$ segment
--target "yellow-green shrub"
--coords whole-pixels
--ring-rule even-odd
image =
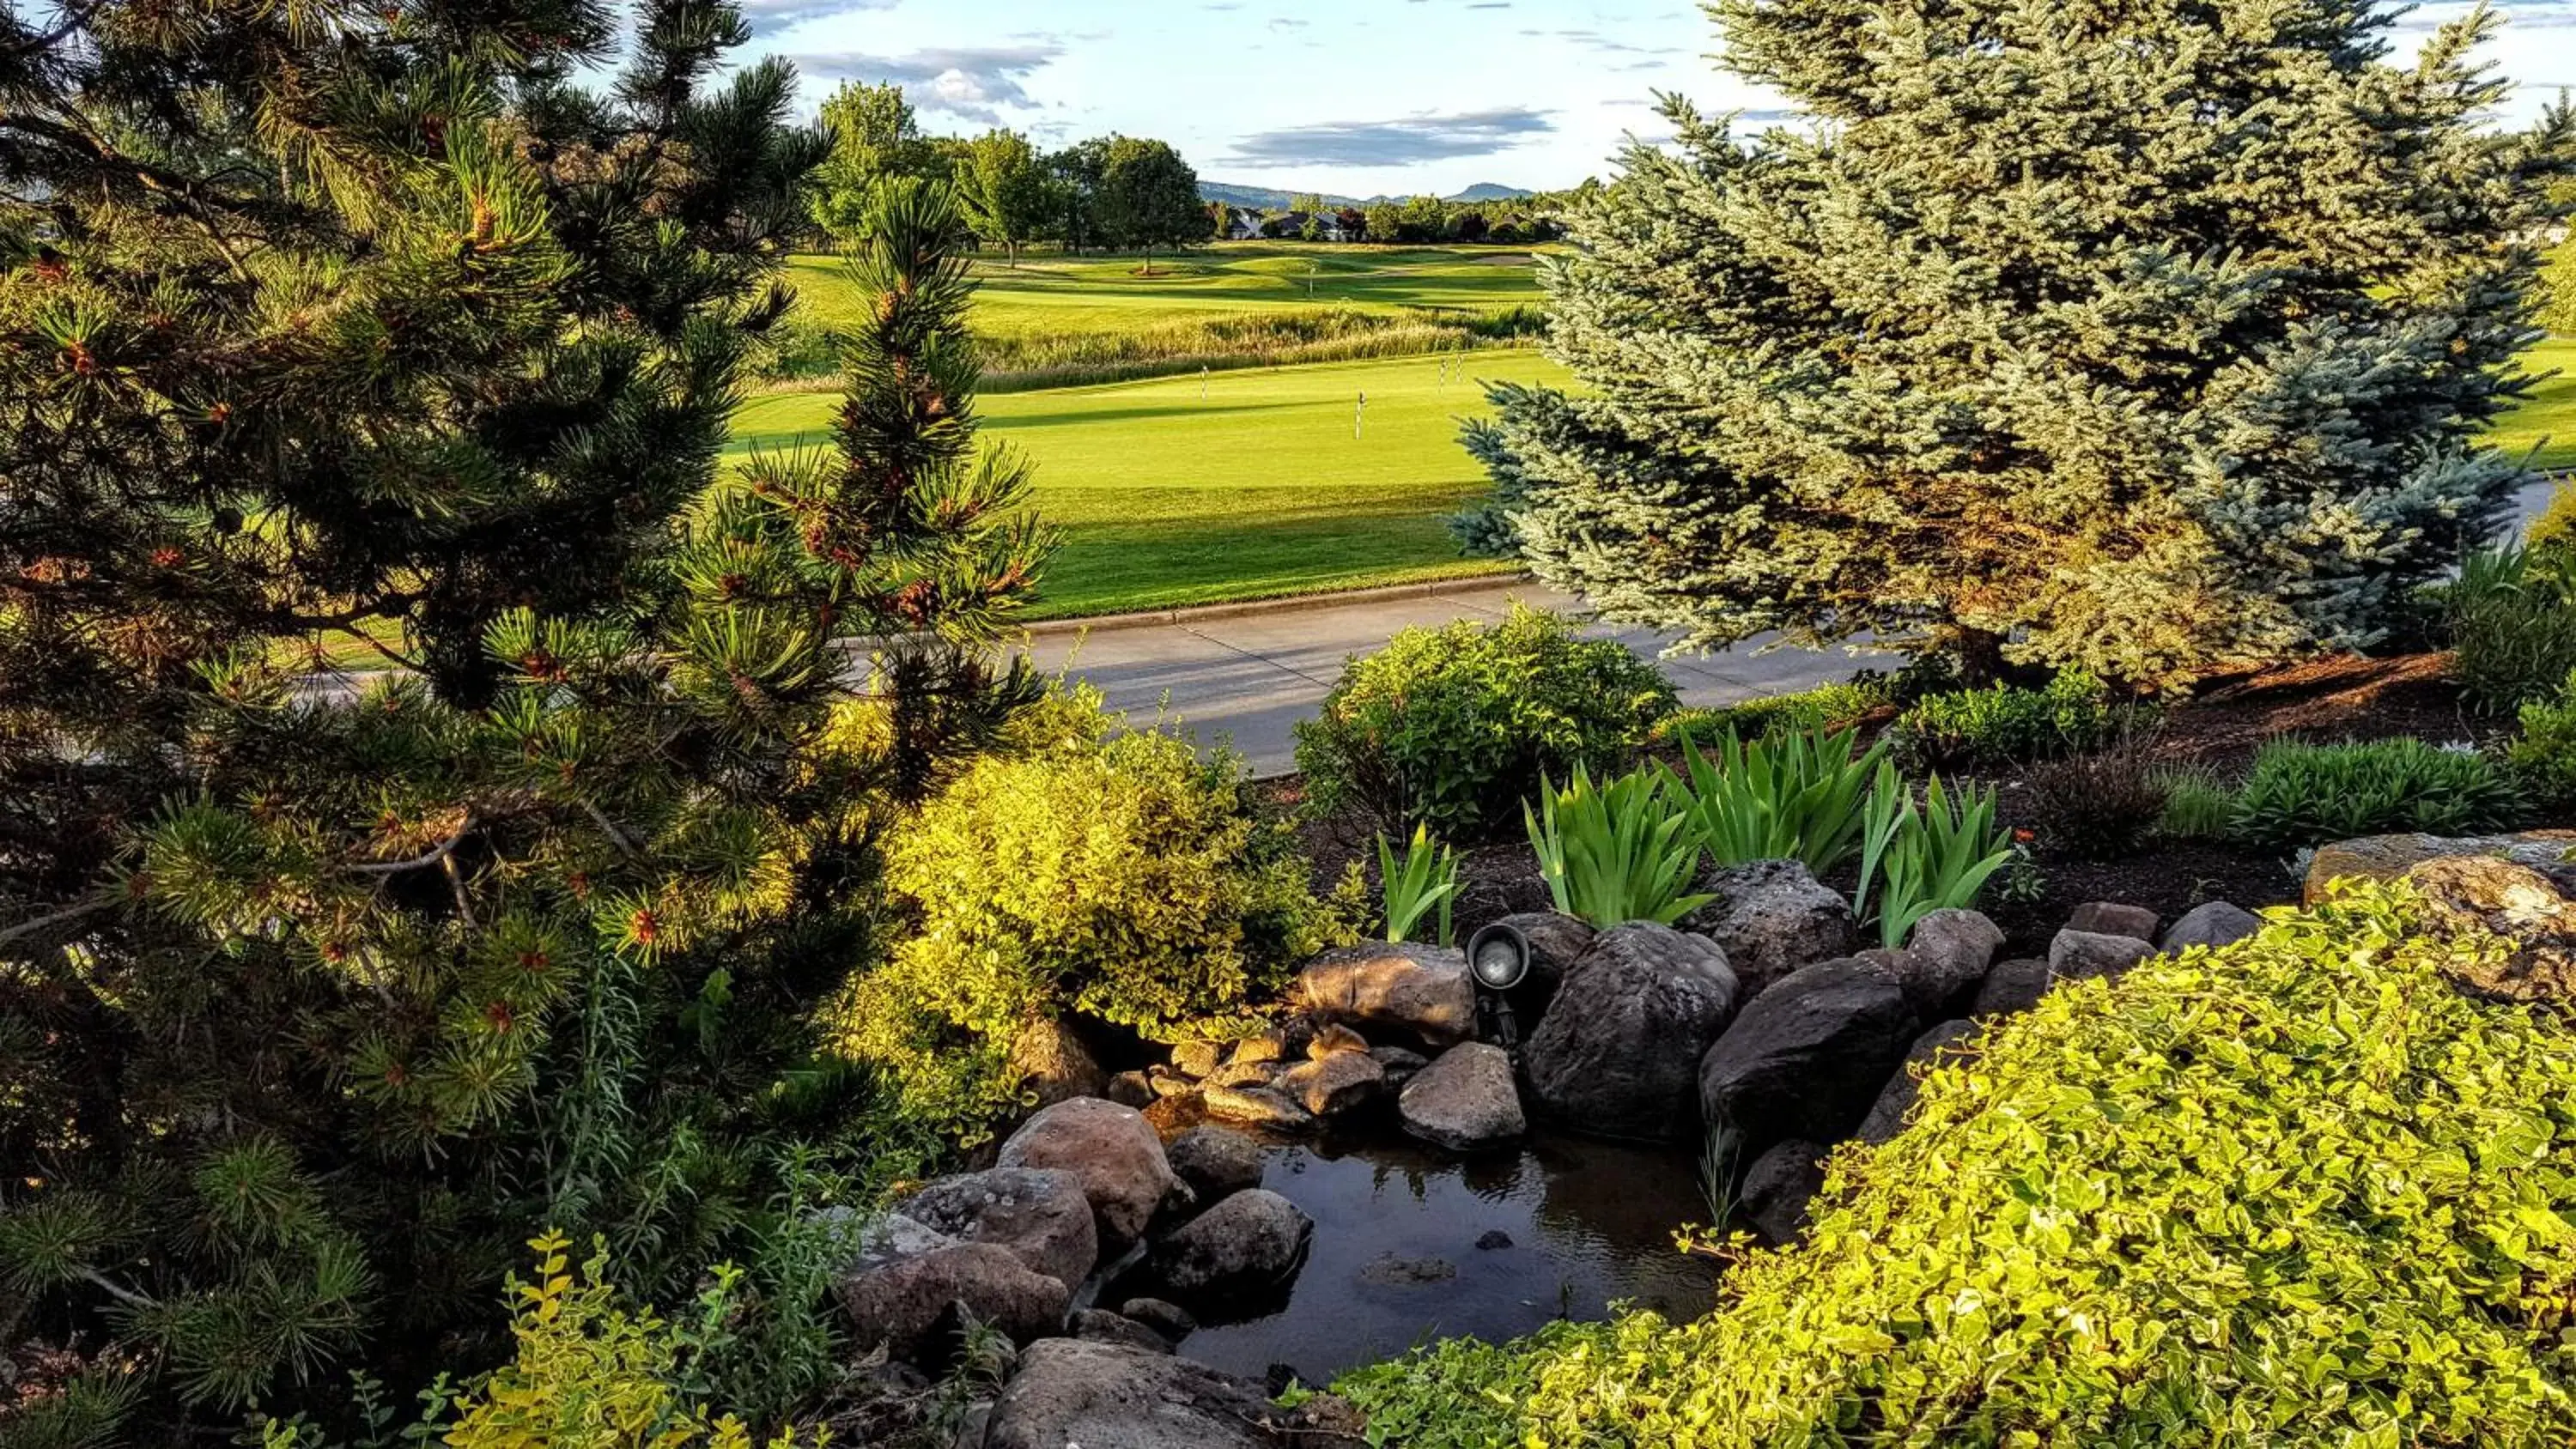
[[[689,1359],[729,1311],[724,1280],[701,1301],[704,1323],[680,1326],[626,1307],[603,1277],[604,1255],[576,1269],[569,1263],[566,1239],[551,1233],[531,1243],[540,1255],[535,1282],[513,1282],[515,1357],[457,1402],[459,1417],[440,1441],[455,1449],[752,1449],[753,1433],[737,1416],[709,1408],[687,1384]],[[769,1449],[794,1449],[800,1441],[792,1431],[780,1430],[765,1442]]]
[[[1511,1346],[1453,1342],[1348,1376],[1341,1387],[1370,1412],[1373,1441],[1415,1449],[1713,1449],[1717,1446],[1996,1445],[2542,1446],[2576,1441],[2576,1023],[2534,1010],[2472,1003],[2441,979],[2446,959],[2502,951],[2492,938],[2439,942],[2416,934],[2404,888],[2379,888],[2275,919],[2248,941],[2066,988],[1983,1037],[1981,1058],[1926,1080],[1911,1127],[1884,1147],[1841,1150],[1807,1239],[1781,1252],[1746,1249],[1716,1314],[1679,1326],[1645,1313],[1598,1325],[1561,1324]]]
[[[1258,819],[1231,759],[1202,762],[1188,743],[1155,731],[1097,739],[1097,727],[1060,714],[1053,728],[1033,731],[1026,752],[982,759],[897,828],[887,848],[887,883],[908,922],[887,963],[860,983],[831,1021],[843,1050],[897,1072],[914,1106],[954,1126],[968,1126],[1008,1103],[1007,1046],[1035,1020],[1079,1015],[1157,1037],[1210,1017],[1237,1013],[1277,984],[1298,957],[1353,936],[1359,901],[1318,902],[1284,820]]]

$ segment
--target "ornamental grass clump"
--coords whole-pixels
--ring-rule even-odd
[[[1603,928],[1635,920],[1670,924],[1713,899],[1710,895],[1689,893],[1701,856],[1701,844],[1684,790],[1662,766],[1628,773],[1596,787],[1588,771],[1579,766],[1564,789],[1543,781],[1537,810],[1524,806],[1526,827],[1557,910]]]
[[[2474,750],[2442,748],[2410,738],[2320,745],[2281,740],[2265,747],[2236,798],[2234,835],[2251,845],[2291,851],[2373,834],[2414,831],[2458,835],[2505,829],[2520,823],[2526,810],[2522,793],[2510,773]]]
[[[2491,962],[2506,948],[2484,935],[2437,941],[2419,931],[2413,897],[2400,885],[2344,893],[2223,950],[2152,959],[2119,979],[2075,983],[1982,1035],[1975,1060],[1946,1063],[1925,1080],[1909,1127],[1886,1146],[1838,1152],[1806,1238],[1778,1252],[1740,1242],[1721,1310],[1690,1324],[1639,1312],[1605,1324],[1560,1323],[1503,1347],[1457,1339],[1343,1379],[1381,1442],[1416,1449],[1752,1449],[1756,1446],[2559,1446],[2576,1436],[2576,1023],[2537,1010],[2476,1003],[2447,984],[2445,969]]]
[[[1814,728],[1745,741],[1729,731],[1706,756],[1687,735],[1682,740],[1688,783],[1686,795],[1696,827],[1714,865],[1725,867],[1772,859],[1797,859],[1819,877],[1844,864],[1860,850],[1863,808],[1873,775],[1888,753],[1884,742],[1857,751],[1855,729],[1834,733]]]

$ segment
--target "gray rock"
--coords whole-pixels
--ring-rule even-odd
[[[998,1166],[1060,1169],[1074,1173],[1093,1209],[1102,1254],[1118,1253],[1140,1236],[1176,1181],[1154,1130],[1137,1110],[1097,1098],[1075,1098],[1044,1109],[1015,1131],[998,1152]]]
[[[2254,935],[2261,929],[2262,921],[2259,917],[2228,902],[2212,901],[2193,908],[2167,929],[2160,942],[2160,949],[2167,954],[2176,954],[2193,946],[2222,947]]]
[[[1493,1229],[1481,1234],[1474,1244],[1478,1250],[1490,1251],[1508,1249],[1515,1246],[1515,1242],[1507,1232],[1499,1229]]]
[[[1173,1343],[1150,1326],[1107,1310],[1094,1308],[1075,1311],[1068,1322],[1072,1337],[1082,1341],[1120,1345],[1148,1352],[1166,1354],[1173,1352]]]
[[[1456,1265],[1444,1259],[1433,1257],[1409,1258],[1388,1251],[1379,1255],[1361,1268],[1359,1279],[1363,1284],[1394,1287],[1418,1286],[1454,1280],[1459,1275]]]
[[[1268,1086],[1230,1087],[1211,1082],[1203,1089],[1202,1101],[1207,1114],[1218,1119],[1284,1132],[1307,1132],[1317,1126],[1315,1116],[1283,1092]]]
[[[1718,897],[1686,920],[1687,928],[1709,937],[1720,946],[1739,983],[1739,1007],[1752,1001],[1776,981],[1801,967],[1850,955],[1857,941],[1852,909],[1841,894],[1817,882],[1804,865],[1794,860],[1766,860],[1720,869],[1702,878],[1700,889]]]
[[[1516,1141],[1528,1128],[1514,1082],[1510,1058],[1502,1048],[1487,1043],[1468,1043],[1450,1050],[1408,1080],[1398,1097],[1398,1117],[1407,1133],[1455,1151],[1478,1151]]]
[[[1199,1081],[1167,1069],[1155,1068],[1148,1071],[1148,1084],[1154,1099],[1164,1099],[1190,1096],[1201,1090]]]
[[[1947,909],[1930,913],[1918,922],[1909,936],[1900,978],[1919,1019],[1935,1021],[1972,1001],[2006,939],[2004,932],[1983,914],[1971,910]]]
[[[1057,1338],[1030,1347],[975,1438],[960,1440],[960,1449],[1285,1449],[1358,1449],[1361,1439],[1339,1427],[1349,1421],[1349,1406],[1323,1395],[1292,1410],[1279,1408],[1262,1387],[1184,1359],[1114,1344]]]
[[[2068,929],[2060,931],[2052,941],[2049,956],[2051,983],[2122,975],[2142,961],[2156,955],[2156,949],[2149,941],[2134,937],[2097,934]]]
[[[1920,1091],[1921,1075],[1942,1062],[1973,1054],[1957,1050],[1979,1030],[1971,1021],[1954,1019],[1940,1023],[1918,1037],[1902,1062],[1892,1074],[1855,1135],[1862,1141],[1880,1144],[1894,1137],[1901,1129]]]
[[[1337,1023],[1327,1023],[1316,1032],[1306,1048],[1308,1058],[1319,1060],[1336,1054],[1355,1053],[1368,1053],[1371,1044],[1360,1033]]]
[[[1636,1140],[1678,1141],[1694,1134],[1693,1083],[1698,1060],[1734,1014],[1738,985],[1722,949],[1706,938],[1647,923],[1630,923],[1602,932],[1569,972],[1554,1004],[1527,1040],[1523,1058],[1530,1089],[1542,1112],[1581,1132]]]
[[[861,1269],[842,1278],[834,1288],[861,1351],[883,1347],[891,1358],[928,1367],[944,1363],[955,1351],[962,1322],[958,1310],[1024,1344],[1060,1331],[1071,1297],[1063,1281],[1035,1270],[1010,1250],[990,1243],[959,1243]]]
[[[1177,1343],[1196,1330],[1197,1320],[1180,1306],[1161,1299],[1145,1297],[1127,1299],[1117,1310],[1121,1316],[1143,1324],[1171,1342]]]
[[[1344,1116],[1375,1103],[1387,1092],[1383,1068],[1365,1051],[1340,1051],[1298,1064],[1282,1075],[1276,1088],[1319,1118]]]
[[[1971,1016],[1980,1017],[2015,1014],[2035,1007],[2047,991],[2050,980],[2049,963],[2044,959],[2024,958],[1999,963],[1990,970],[1970,1010]]]
[[[1829,1151],[1815,1142],[1795,1139],[1776,1144],[1750,1164],[1739,1187],[1738,1210],[1765,1238],[1778,1245],[1794,1239],[1806,1224],[1810,1205],[1826,1179],[1822,1164]]]
[[[1414,1075],[1428,1065],[1428,1058],[1419,1053],[1400,1047],[1380,1046],[1371,1048],[1369,1054],[1379,1065],[1390,1089],[1399,1089]]]
[[[1214,1202],[1231,1194],[1260,1184],[1265,1168],[1266,1153],[1261,1143],[1245,1134],[1222,1127],[1210,1125],[1193,1128],[1179,1135],[1166,1147],[1167,1158],[1176,1174],[1206,1202]]]
[[[1220,1295],[1257,1294],[1289,1281],[1301,1265],[1313,1230],[1312,1219],[1281,1195],[1254,1187],[1229,1196],[1156,1244],[1149,1259],[1154,1274],[1178,1301],[1189,1303]]]
[[[1791,1138],[1831,1144],[1852,1134],[1919,1032],[1918,1021],[1897,978],[1878,964],[1849,959],[1805,968],[1784,979],[1742,1013],[1704,1057],[1699,1073],[1700,1102],[1711,1127],[1733,1130],[1743,1151],[1758,1153]]]
[[[1024,1026],[1012,1042],[1008,1060],[1009,1069],[1020,1077],[1023,1090],[1032,1094],[1042,1106],[1080,1098],[1102,1097],[1108,1086],[1108,1075],[1069,1026],[1051,1018],[1041,1018]]]
[[[1373,943],[1326,953],[1310,962],[1300,974],[1297,997],[1314,1016],[1367,1032],[1393,1033],[1437,1050],[1475,1037],[1475,995],[1462,950],[1414,944]]]
[[[2118,902],[2096,901],[2079,905],[2070,915],[2066,928],[2092,934],[2123,936],[2154,941],[2160,919],[2156,912],[2143,907]]]
[[[1156,1078],[1141,1070],[1132,1070],[1116,1074],[1109,1079],[1106,1096],[1118,1104],[1140,1109],[1151,1104],[1160,1094],[1156,1088]],[[1167,1077],[1162,1080],[1178,1081]]]
[[[1207,1087],[1266,1087],[1272,1085],[1286,1069],[1286,1065],[1277,1058],[1226,1063],[1204,1080]]]
[[[2430,859],[2409,869],[2405,878],[2423,895],[2424,930],[2438,937],[2495,936],[2511,944],[2510,952],[2453,952],[2441,967],[2446,978],[2470,995],[2488,1001],[2529,1003],[2566,1012],[2576,1008],[2576,901],[2567,893],[2576,887],[2576,869],[2565,865],[2547,872],[2507,859],[2477,855]]]
[[[1239,1039],[1226,1054],[1226,1066],[1267,1065],[1280,1063],[1289,1053],[1288,1035],[1274,1028]]]
[[[930,1183],[899,1204],[899,1213],[961,1241],[989,1243],[1013,1252],[1036,1271],[1055,1277],[1070,1290],[1083,1283],[1098,1259],[1098,1243],[1095,1216],[1078,1177],[1064,1170],[999,1167],[982,1172],[948,1177]]]
[[[1205,1040],[1191,1040],[1174,1045],[1170,1054],[1170,1065],[1174,1071],[1193,1078],[1205,1078],[1214,1072],[1225,1061],[1227,1048],[1221,1043]]]
[[[2571,862],[2570,851],[2576,851],[2576,830],[2552,829],[2477,837],[2445,837],[2414,833],[2366,837],[2325,845],[2313,855],[2304,886],[2304,902],[2313,905],[2323,899],[2332,880],[2347,878],[2368,881],[2393,881],[2427,860],[2460,856],[2485,856],[2512,861],[2557,879],[2562,888],[2576,889],[2576,862]]]

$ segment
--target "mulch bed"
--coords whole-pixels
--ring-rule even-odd
[[[2444,653],[2380,657],[2342,656],[2217,681],[2192,698],[2165,708],[2150,750],[2160,762],[2202,764],[2230,780],[2237,779],[2266,742],[2287,736],[2321,742],[2403,737],[2488,744],[2512,733],[2512,721],[2477,715],[2464,704]],[[2225,900],[2250,909],[2297,900],[2300,884],[2286,859],[2214,842],[2151,842],[2143,851],[2114,861],[2039,858],[2046,888],[2038,900],[2007,901],[1991,886],[1983,909],[2007,932],[2009,954],[2040,955],[2074,907],[2090,900],[2114,900],[2151,908],[2169,920],[2205,901]],[[1527,843],[1517,838],[1461,852],[1462,893],[1455,915],[1462,934],[1504,914],[1549,909],[1549,896]],[[1359,818],[1303,820],[1300,841],[1314,864],[1318,888],[1328,888],[1353,860],[1373,870],[1372,826]],[[2008,827],[2030,824],[2022,772],[1987,777],[1998,790],[1998,821]],[[1271,800],[1286,807],[1300,800],[1300,783],[1291,776],[1260,786]],[[1848,891],[1852,881],[1828,882]]]

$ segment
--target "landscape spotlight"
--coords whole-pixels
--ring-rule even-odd
[[[1479,930],[1470,938],[1466,954],[1475,989],[1479,1037],[1501,1046],[1517,1060],[1519,1037],[1517,1023],[1506,993],[1527,978],[1533,949],[1520,929],[1498,921]]]
[[[1497,922],[1481,928],[1470,939],[1466,953],[1471,971],[1480,987],[1499,992],[1513,989],[1527,976],[1532,952],[1531,944],[1518,928],[1505,922]]]

